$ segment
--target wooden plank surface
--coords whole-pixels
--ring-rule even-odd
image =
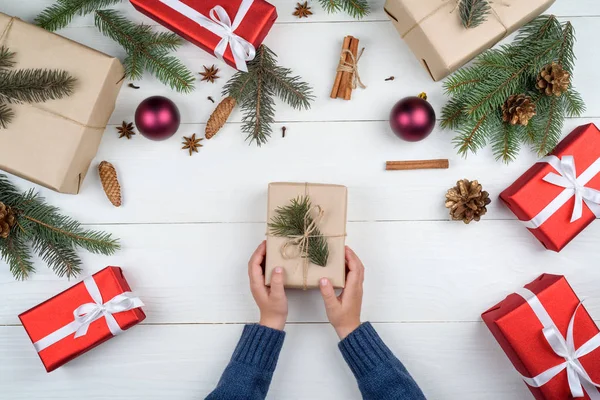
[[[47,399],[82,399],[105,400],[108,396],[115,400],[129,400],[134,399],[157,400],[170,399],[189,400],[202,398],[214,388],[231,355],[232,347],[239,337],[242,327],[238,325],[180,325],[150,326],[136,326],[129,332],[106,343],[51,374],[46,374],[32,348],[26,342],[26,336],[20,327],[0,327],[0,382],[5,398],[13,400]],[[376,328],[392,350],[402,359],[429,399],[529,400],[531,395],[482,323],[433,323],[429,324],[375,324]],[[332,328],[324,324],[308,325],[288,325],[284,346],[268,398],[275,400],[332,399],[359,400],[360,395],[353,377],[338,351],[336,336]]]
[[[53,373],[46,375],[16,315],[73,284],[57,277],[37,260],[38,273],[28,282],[15,282],[4,264],[0,264],[0,386],[2,399],[106,399],[108,392],[113,399],[198,399],[213,389],[236,344],[243,323],[257,321],[258,314],[247,287],[246,260],[265,234],[267,184],[272,181],[311,181],[343,184],[349,186],[348,242],[364,260],[367,269],[363,317],[376,323],[377,330],[418,380],[430,400],[526,400],[532,397],[481,321],[479,314],[543,272],[565,274],[594,318],[600,321],[598,250],[599,225],[593,224],[560,254],[547,252],[497,199],[498,194],[535,162],[536,156],[524,148],[517,161],[507,166],[496,162],[488,149],[466,159],[457,156],[451,144],[452,133],[437,128],[428,140],[413,145],[396,139],[386,122],[390,108],[400,98],[426,91],[438,115],[446,99],[441,83],[432,83],[384,15],[383,0],[370,0],[374,13],[358,22],[343,14],[328,14],[313,0],[314,16],[299,21],[292,16],[295,0],[273,0],[280,17],[265,43],[279,55],[280,61],[313,85],[317,99],[311,111],[298,112],[278,102],[273,137],[262,149],[247,145],[240,130],[241,113],[235,111],[226,127],[193,157],[180,150],[181,136],[202,132],[214,106],[206,97],[219,98],[222,87],[234,70],[188,43],[177,54],[195,73],[214,63],[223,77],[213,85],[201,82],[191,95],[177,95],[146,74],[136,90],[125,87],[80,195],[70,196],[39,189],[48,200],[92,228],[108,230],[122,239],[123,249],[111,258],[82,253],[86,276],[107,265],[122,265],[132,286],[147,303],[145,323]],[[270,394],[270,399],[359,399],[354,379],[337,350],[335,334],[328,324],[318,292],[291,291],[288,334]],[[589,106],[583,118],[566,120],[564,133],[591,121],[600,126],[600,97],[595,84],[600,55],[595,49],[600,31],[600,3],[596,0],[558,0],[549,11],[573,23],[577,32],[577,65],[574,82]],[[138,136],[129,141],[117,138],[115,126],[131,118],[138,103],[150,95],[168,95],[181,109],[183,125],[172,139],[157,144]],[[445,191],[460,178],[479,179],[494,199],[483,222],[471,226],[449,222],[443,204]],[[366,48],[359,72],[369,88],[355,91],[351,103],[328,98],[342,37],[355,34]],[[77,18],[59,34],[121,58],[123,49],[97,32],[90,17]],[[104,197],[95,168],[102,159],[116,164],[124,191],[124,207],[115,210]],[[385,172],[385,160],[450,158],[450,170]],[[54,0],[4,0],[0,11],[30,21]],[[124,2],[114,7],[136,21],[157,25]],[[15,177],[22,189],[38,187]],[[288,129],[284,139],[279,132],[282,126]]]

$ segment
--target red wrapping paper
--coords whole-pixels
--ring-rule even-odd
[[[83,282],[81,282],[46,301],[19,315],[20,319],[32,342],[34,343],[62,327],[71,323],[74,319],[73,311],[84,303],[94,303]],[[52,371],[113,337],[106,323],[105,318],[100,318],[90,324],[87,334],[75,339],[74,333],[38,353],[38,354],[48,373]],[[120,294],[131,290],[120,267],[108,267],[93,275],[95,281],[105,302]],[[121,329],[125,330],[139,323],[145,319],[145,313],[139,308],[127,311],[113,314]]]
[[[565,359],[556,355],[548,343],[542,331],[543,326],[529,305],[520,295],[511,294],[506,299],[482,314],[482,318],[518,372],[525,377],[533,377],[565,361]],[[547,311],[562,335],[566,337],[568,325],[580,301],[564,276],[544,274],[525,287],[534,293]],[[539,400],[563,400],[572,398],[569,386],[566,369],[540,388],[529,387],[535,398]],[[576,349],[600,332],[587,310],[582,305],[577,313],[574,324],[574,341]],[[578,359],[594,381],[600,381],[600,348]],[[591,399],[586,393],[585,399]]]
[[[184,16],[158,0],[130,0],[131,4],[139,11],[209,53],[214,54],[214,49],[222,38],[202,27],[192,20]],[[254,2],[240,25],[234,33],[251,43],[256,49],[260,46],[277,18],[276,8],[272,5],[263,0],[254,0]],[[181,0],[181,2],[191,7],[207,17],[211,9],[218,5],[222,6],[233,22],[242,0]],[[236,66],[230,46],[228,46],[223,58],[232,68]]]
[[[542,180],[549,172],[556,172],[550,164],[540,162],[535,164],[509,187],[501,193],[500,197],[516,216],[522,221],[530,221],[565,189]],[[592,211],[584,203],[582,218],[572,223],[570,222],[575,202],[574,196],[551,217],[537,229],[529,229],[536,238],[549,250],[560,251],[592,222],[597,218]],[[562,141],[551,154],[560,158],[565,155],[570,155],[574,156],[578,176],[600,157],[600,132],[594,124],[589,124],[578,127]],[[600,174],[594,177],[586,186],[600,191]]]

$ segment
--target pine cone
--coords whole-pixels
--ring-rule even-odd
[[[4,239],[8,238],[11,229],[16,223],[16,216],[14,212],[10,207],[5,205],[4,203],[0,202],[0,238]]]
[[[116,207],[120,207],[122,203],[121,194],[121,188],[118,179],[116,170],[112,164],[106,161],[102,161],[98,168],[101,182],[104,190],[108,198],[112,204]]]
[[[457,182],[456,186],[447,191],[445,207],[450,209],[450,215],[453,220],[462,220],[466,225],[473,221],[479,221],[481,217],[486,214],[487,210],[486,206],[491,203],[488,192],[482,190],[482,186],[477,180],[473,181],[464,179]]]
[[[518,95],[511,95],[503,105],[502,105],[503,121],[515,125],[519,124],[520,125],[527,126],[531,118],[536,115],[536,107],[531,98],[523,93]]]
[[[206,126],[205,135],[206,139],[211,139],[223,126],[229,117],[233,110],[236,104],[236,100],[232,97],[227,97],[220,102],[214,111],[211,115],[208,121]]]
[[[562,68],[562,66],[554,62],[545,66],[538,75],[536,87],[542,92],[543,92],[548,96],[560,96],[570,88],[570,74]]]

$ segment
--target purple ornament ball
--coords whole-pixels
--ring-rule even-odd
[[[408,97],[401,100],[393,106],[390,116],[390,125],[393,131],[397,136],[406,141],[413,142],[421,141],[431,134],[435,126],[436,121],[436,117],[434,109],[426,100],[426,96],[423,94],[418,97]]]
[[[152,140],[159,141],[170,138],[178,130],[180,123],[180,114],[178,109],[174,102],[167,98],[162,96],[153,96],[142,101],[137,108],[135,114],[135,124],[140,133],[145,137]]]

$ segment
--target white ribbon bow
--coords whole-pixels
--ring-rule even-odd
[[[246,62],[254,59],[256,54],[256,49],[252,44],[243,38],[234,33],[244,19],[254,0],[242,0],[242,1],[232,24],[230,17],[222,6],[216,6],[210,10],[209,18],[179,0],[159,0],[164,4],[200,25],[221,38],[221,40],[215,48],[214,55],[222,61],[227,47],[231,46],[232,53],[236,64],[237,69],[244,72],[248,72]]]
[[[110,300],[104,303],[99,289],[93,277],[87,277],[83,282],[94,303],[87,303],[80,306],[74,310],[74,321],[63,327],[51,333],[33,344],[38,353],[44,349],[54,344],[72,334],[75,333],[74,337],[78,338],[87,334],[88,329],[91,323],[101,318],[105,318],[108,327],[113,336],[118,335],[123,332],[113,314],[130,310],[144,306],[143,302],[131,292],[125,292],[116,296]]]
[[[550,164],[558,173],[550,172],[542,180],[565,189],[537,215],[529,221],[525,222],[526,227],[532,229],[537,229],[574,196],[575,196],[575,203],[572,215],[571,222],[579,220],[582,216],[584,202],[595,215],[600,218],[600,191],[585,186],[600,172],[600,158],[597,160],[587,169],[577,177],[576,171],[575,160],[572,155],[566,155],[560,159],[555,156],[548,156],[538,161]]]
[[[527,384],[533,387],[540,387],[544,385],[556,376],[566,369],[570,390],[573,397],[576,398],[584,397],[584,390],[592,400],[600,400],[599,384],[593,381],[579,360],[582,357],[599,348],[600,348],[600,333],[593,337],[578,349],[575,349],[574,338],[574,323],[577,312],[583,303],[578,305],[571,319],[568,327],[566,341],[556,326],[537,296],[528,289],[522,288],[516,293],[525,299],[534,312],[537,317],[544,327],[542,331],[552,350],[560,357],[564,358],[565,362],[551,368],[532,378],[522,377]]]

